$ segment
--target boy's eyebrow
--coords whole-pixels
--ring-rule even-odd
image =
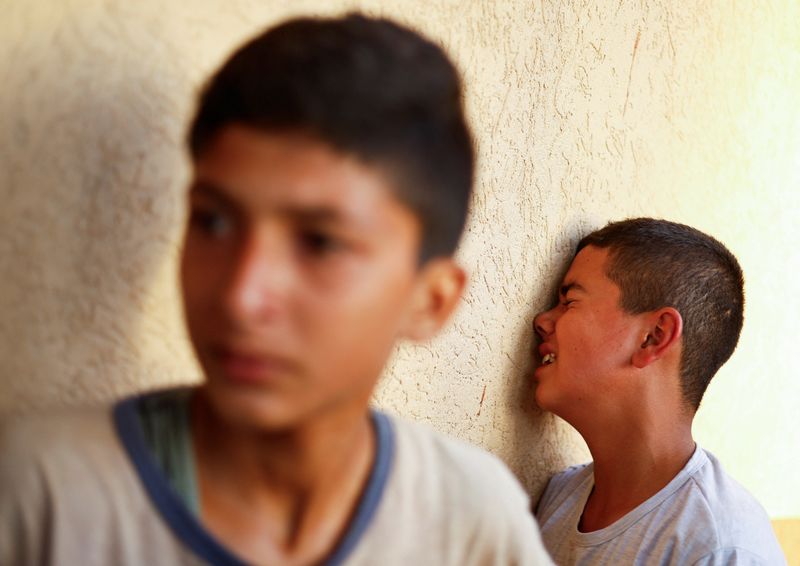
[[[345,222],[350,224],[355,221],[336,208],[325,206],[286,205],[279,212],[303,223],[310,224]],[[217,201],[226,206],[233,208],[237,208],[236,204],[221,187],[207,181],[197,180],[190,187],[189,193],[199,194]]]
[[[224,190],[218,186],[206,181],[196,180],[190,185],[189,192],[190,194],[199,194],[220,202],[229,206],[233,206],[234,204],[232,200],[226,195]]]
[[[330,223],[339,222],[344,220],[348,220],[341,212],[333,208],[323,206],[311,207],[295,207],[292,206],[284,208],[284,212],[299,221],[310,224],[323,223]]]

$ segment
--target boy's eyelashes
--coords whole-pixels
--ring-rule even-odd
[[[323,230],[311,229],[300,229],[298,236],[298,240],[304,252],[319,256],[332,254],[347,249],[347,244],[343,239]]]
[[[190,215],[189,219],[190,227],[199,231],[205,235],[214,238],[221,238],[227,235],[232,231],[234,222],[230,215],[220,210],[206,207],[192,206],[190,210]]]
[[[292,237],[299,251],[303,254],[313,256],[326,256],[345,251],[351,247],[346,239],[330,230],[315,227],[299,226],[294,229]],[[237,227],[236,220],[232,214],[213,207],[201,206],[191,206],[189,222],[192,229],[209,238],[220,239],[230,236]]]
[[[558,302],[559,305],[564,307],[568,307],[575,302],[575,298],[566,297],[562,297]]]

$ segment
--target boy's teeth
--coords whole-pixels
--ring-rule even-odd
[[[549,353],[543,357],[542,362],[542,363],[546,365],[550,364],[554,362],[557,356],[553,353]]]

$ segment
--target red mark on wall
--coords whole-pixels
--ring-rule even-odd
[[[481,415],[482,406],[485,398],[487,386],[486,387],[486,383],[483,388],[483,390],[481,398],[479,404],[479,409],[476,415],[477,416]]]

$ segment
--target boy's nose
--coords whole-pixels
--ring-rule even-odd
[[[226,290],[226,306],[231,317],[242,323],[262,321],[277,314],[285,303],[285,295],[291,284],[291,272],[286,251],[272,241],[251,237],[240,250]]]
[[[546,339],[552,331],[553,322],[552,317],[553,308],[550,310],[541,312],[536,315],[533,322],[534,331],[538,334],[541,339]]]

